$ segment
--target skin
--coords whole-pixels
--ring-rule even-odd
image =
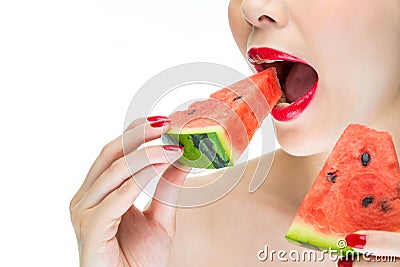
[[[385,129],[398,136],[400,129],[398,121],[399,109],[400,67],[399,32],[400,2],[395,0],[383,1],[350,1],[274,1],[232,0],[229,9],[230,25],[237,44],[244,56],[250,47],[265,46],[275,48],[303,59],[316,69],[319,76],[319,84],[316,95],[310,105],[298,119],[289,123],[276,122],[277,138],[285,151],[293,155],[309,155],[330,150],[338,137],[349,123],[359,123],[380,129]]]
[[[315,68],[319,76],[319,85],[315,97],[309,106],[297,120],[283,123],[275,121],[277,138],[282,148],[277,151],[270,171],[265,182],[255,193],[249,194],[248,187],[258,159],[251,161],[238,185],[227,195],[215,203],[194,209],[178,209],[153,201],[148,210],[142,213],[131,205],[141,190],[133,181],[123,162],[121,137],[106,145],[91,169],[84,183],[72,200],[70,207],[72,221],[77,237],[82,266],[245,266],[258,265],[257,252],[267,244],[270,249],[303,250],[285,241],[284,236],[303,198],[342,131],[350,123],[360,123],[374,128],[388,131],[392,134],[396,149],[400,151],[400,127],[398,118],[400,114],[400,76],[400,2],[396,0],[377,1],[311,0],[231,0],[229,7],[229,16],[232,33],[239,48],[245,57],[248,48],[255,46],[272,47],[303,59]],[[126,132],[132,142],[124,147],[133,166],[137,168],[134,176],[146,182],[154,172],[146,168],[151,165],[162,171],[166,170],[165,179],[178,185],[184,184],[186,173],[171,166],[169,162],[181,156],[179,151],[164,153],[161,147],[154,148],[148,157],[137,149],[141,143],[157,138],[168,129],[168,122],[163,128],[153,128],[142,119],[135,120]],[[162,183],[157,186],[156,196],[169,196],[171,204],[179,201],[179,190],[171,190]],[[219,178],[217,173],[200,179],[187,180],[184,186],[197,187]],[[276,261],[264,263],[272,266],[287,265],[305,265],[300,262],[283,263]],[[307,263],[307,265],[336,266],[336,262],[328,261],[317,263]],[[371,266],[371,263],[361,262],[353,266]],[[386,242],[397,240],[398,236],[391,235]],[[378,266],[399,266],[395,264],[382,264]],[[148,129],[143,137],[143,128]],[[263,158],[274,156],[268,153]]]

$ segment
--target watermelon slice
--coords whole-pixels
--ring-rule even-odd
[[[357,124],[353,124],[348,126],[335,146],[309,192],[304,199],[286,236],[289,241],[299,245],[320,249],[343,251],[351,250],[343,241],[348,234],[361,230],[378,230],[400,232],[400,171],[395,148],[390,135],[386,132],[380,132]]]
[[[165,143],[184,145],[184,153],[179,161],[185,165],[197,168],[221,168],[233,165],[244,151],[248,145],[254,134],[270,111],[270,107],[274,106],[281,97],[282,93],[275,68],[271,68],[243,80],[237,82],[212,94],[209,99],[192,103],[187,110],[175,112],[168,117],[171,119],[171,128],[162,138]]]

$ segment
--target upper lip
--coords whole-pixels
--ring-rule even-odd
[[[257,66],[263,63],[271,63],[276,61],[280,61],[299,62],[304,64],[308,64],[305,61],[297,57],[281,51],[272,48],[264,47],[253,47],[248,50],[247,55],[247,61],[257,70]]]

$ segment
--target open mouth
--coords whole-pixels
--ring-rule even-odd
[[[318,75],[315,69],[302,60],[288,54],[269,48],[253,48],[248,51],[248,60],[256,70],[258,73],[268,68],[274,67],[276,68],[278,77],[283,93],[281,98],[271,112],[274,118],[281,121],[286,121],[297,118],[305,109],[311,101],[317,88],[318,80]]]

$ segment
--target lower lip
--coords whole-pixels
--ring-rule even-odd
[[[271,113],[275,120],[284,122],[293,120],[299,117],[308,106],[314,97],[318,84],[318,80],[309,91],[303,96],[299,99],[288,106],[283,108],[279,108],[275,106],[272,110]]]

